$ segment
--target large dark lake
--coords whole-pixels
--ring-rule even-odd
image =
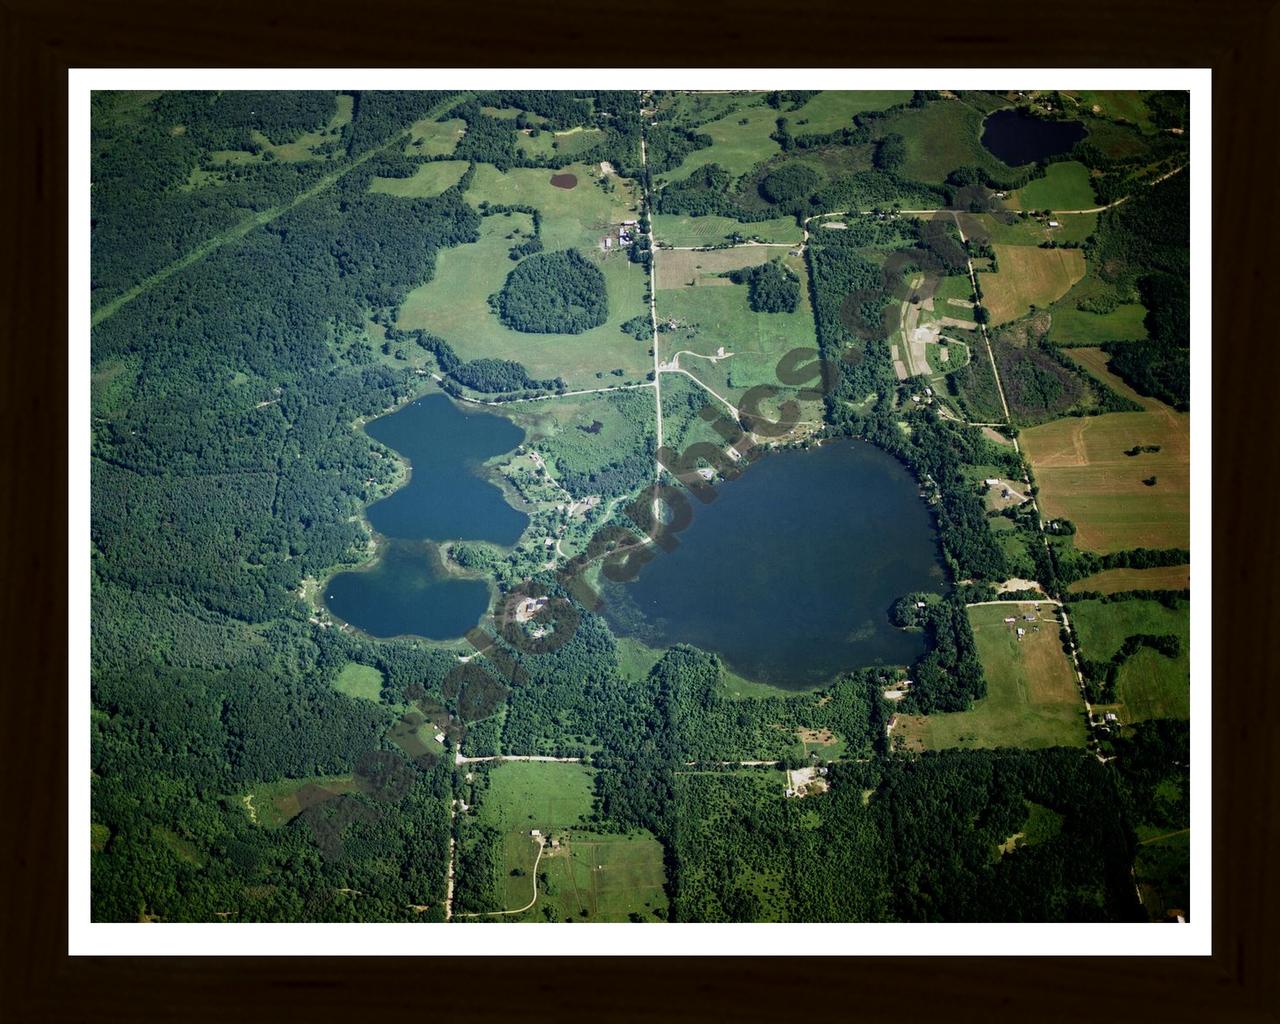
[[[840,441],[809,450],[776,453],[751,466],[738,480],[718,485],[718,500],[695,508],[693,523],[679,536],[680,546],[651,560],[633,583],[604,583],[605,613],[617,630],[662,648],[683,641],[720,654],[733,669],[750,678],[794,689],[820,685],[842,671],[875,664],[908,664],[923,652],[923,637],[893,628],[887,616],[894,599],[914,590],[941,590],[945,577],[931,516],[909,471],[882,450],[860,441]]]
[[[986,119],[981,140],[984,146],[999,159],[1011,166],[1017,166],[1066,153],[1079,141],[1085,137],[1086,131],[1083,124],[1077,121],[1056,121],[1046,120],[1017,109],[1003,109],[993,113]]]
[[[369,522],[382,537],[379,560],[367,569],[338,574],[327,584],[323,600],[333,615],[373,635],[383,637],[411,634],[437,639],[457,638],[477,623],[489,605],[489,585],[481,580],[455,578],[444,572],[434,542],[453,540],[480,540],[511,546],[526,528],[528,517],[507,503],[500,489],[482,476],[484,460],[508,452],[523,441],[523,431],[505,418],[480,411],[464,411],[443,395],[431,395],[369,423],[366,433],[402,454],[412,466],[408,483],[367,510]]]

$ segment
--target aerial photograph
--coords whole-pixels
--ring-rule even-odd
[[[1186,91],[589,89],[335,90],[93,91],[89,102],[89,341],[71,371],[89,377],[88,717],[90,820],[74,819],[94,923],[1189,923],[1208,906],[1191,906],[1191,95]]]

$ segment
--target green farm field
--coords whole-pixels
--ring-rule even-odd
[[[1137,125],[1145,132],[1152,132],[1157,129],[1150,119],[1150,112],[1145,103],[1142,92],[1137,90],[1108,90],[1104,91],[1073,90],[1063,93],[1081,106],[1110,119],[1127,121]]]
[[[447,340],[462,360],[486,357],[519,360],[533,378],[563,377],[572,389],[605,386],[595,373],[623,369],[623,377],[608,377],[608,383],[642,382],[652,367],[647,345],[622,332],[620,325],[633,317],[647,314],[644,298],[648,276],[642,266],[630,262],[624,253],[587,252],[605,276],[609,309],[606,323],[577,335],[519,333],[505,326],[488,306],[487,297],[499,291],[515,263],[506,254],[513,242],[505,237],[517,226],[527,235],[532,229],[530,216],[523,214],[487,216],[482,222],[479,242],[441,251],[433,279],[410,292],[401,307],[398,326],[405,330],[426,329]],[[561,225],[562,234],[576,234],[576,230]],[[550,225],[544,220],[544,237]]]
[[[489,787],[480,799],[477,814],[478,820],[506,832],[538,829],[544,832],[555,829],[582,826],[592,809],[594,770],[581,764],[568,762],[511,762],[498,762],[489,769]]]
[[[913,94],[912,90],[826,90],[811,98],[797,111],[781,111],[779,115],[787,117],[793,134],[820,134],[852,126],[852,120],[855,115],[873,111],[880,111],[910,102]]]
[[[580,764],[557,762],[503,762],[489,770],[490,786],[479,799],[477,820],[500,830],[503,834],[503,906],[508,910],[524,906],[531,897],[538,846],[529,833],[535,829],[561,843],[558,848],[545,847],[537,870],[549,883],[529,912],[500,918],[507,921],[548,920],[543,908],[550,907],[556,920],[572,917],[587,920],[625,920],[632,911],[651,917],[653,908],[666,906],[661,845],[648,833],[625,835],[594,835],[584,824],[592,809],[594,770]]]
[[[1141,303],[1122,303],[1109,313],[1102,314],[1089,312],[1075,307],[1070,294],[1051,309],[1052,321],[1048,337],[1053,343],[1064,346],[1097,346],[1111,340],[1140,340],[1147,337],[1145,322],[1147,311]]]
[[[769,137],[775,130],[780,111],[768,106],[759,98],[754,106],[744,106],[715,121],[703,125],[696,129],[699,134],[709,135],[713,141],[713,146],[695,150],[687,154],[679,166],[659,176],[658,180],[677,181],[685,179],[697,168],[713,163],[718,164],[734,176],[740,176],[757,164],[779,154],[782,150],[778,143]]]
[[[535,138],[527,130],[517,134],[517,151],[528,157],[570,157],[583,153],[599,143],[604,136],[604,132],[599,128],[579,128],[555,132],[543,130]]]
[[[758,222],[741,222],[731,218],[713,215],[697,216],[658,214],[653,217],[653,229],[656,242],[674,246],[709,246],[724,243],[729,235],[737,233],[746,238],[769,242],[799,243],[802,238],[802,230],[791,217],[780,217]]]
[[[1084,705],[1072,667],[1062,647],[1059,635],[1060,623],[1056,607],[1042,602],[1038,611],[1033,602],[974,606],[967,609],[989,692],[968,711],[916,716],[899,715],[894,734],[906,749],[914,751],[952,747],[1018,747],[1083,746],[1085,742]],[[1017,627],[1027,630],[1020,641],[1016,634]],[[1025,621],[1024,614],[1036,614],[1036,621]],[[1017,620],[1014,624],[1003,621],[1012,615]]]
[[[405,155],[442,156],[453,153],[459,139],[465,134],[466,122],[460,119],[453,119],[442,121],[427,118],[414,123],[410,129],[410,138],[404,149]]]
[[[1089,577],[1073,582],[1068,589],[1069,593],[1094,592],[1109,594],[1138,590],[1179,590],[1190,589],[1190,565],[1166,566],[1141,569],[1121,568],[1106,570]]]
[[[656,921],[665,919],[668,901],[664,888],[666,879],[661,843],[649,833],[598,834],[576,828],[553,832],[557,847],[544,846],[537,870],[539,889],[536,903],[522,914],[507,915],[494,919],[509,922],[579,921],[592,922]],[[510,833],[503,839],[503,905],[510,910],[525,906],[532,896],[533,866],[538,855],[538,847],[528,833]]]
[[[1098,204],[1090,180],[1090,172],[1086,166],[1076,161],[1067,161],[1050,164],[1046,169],[1045,176],[1032,181],[1012,194],[1006,204],[1012,209],[1086,210],[1095,208]]]
[[[764,103],[763,97],[738,97],[739,108],[696,129],[712,138],[713,146],[689,153],[678,167],[661,176],[670,181],[682,180],[699,167],[715,162],[737,177],[744,174],[757,164],[780,154],[781,146],[769,136],[776,131],[778,117],[787,117],[791,134],[818,134],[852,126],[852,118],[859,113],[884,109],[911,100],[911,91],[826,91],[814,96],[797,111],[775,109]]]
[[[1066,517],[1076,524],[1075,544],[1080,549],[1104,553],[1139,547],[1190,547],[1190,413],[1178,413],[1154,399],[1142,397],[1106,369],[1107,355],[1098,349],[1069,349],[1071,357],[1123,396],[1140,403],[1145,410],[1088,417],[1069,417],[1022,430],[1020,439],[1035,474],[1043,514],[1049,518]],[[1160,446],[1159,452],[1128,456],[1124,452],[1136,445]],[[1153,475],[1157,481],[1153,487],[1142,482]]]
[[[1063,297],[1085,274],[1085,263],[1082,251],[1077,249],[1045,249],[1030,246],[994,244],[993,248],[997,257],[998,272],[982,274],[978,280],[984,294],[983,302],[990,312],[992,324],[1005,323],[1026,314],[1031,306],[1044,307]]]
[[[1051,216],[1024,216],[1006,211],[1004,212],[975,214],[971,213],[959,213],[960,224],[967,238],[996,244],[1033,247],[1047,241],[1083,243],[1096,229],[1098,213],[1066,214]],[[1058,227],[1049,227],[1049,220],[1056,220]]]
[[[1190,601],[1179,600],[1173,610],[1155,600],[1131,600],[1102,602],[1090,600],[1070,603],[1069,612],[1084,657],[1097,661],[1107,661],[1118,651],[1129,635],[1177,635],[1182,645],[1178,658],[1169,658],[1145,646],[1126,661],[1118,673],[1116,685],[1118,706],[1115,712],[1123,723],[1129,723],[1155,718],[1190,718]]]
[[[466,196],[467,201],[477,208],[484,201],[494,204],[535,206],[541,213],[544,248],[549,251],[571,247],[596,251],[605,235],[614,234],[616,243],[616,229],[624,220],[638,219],[637,203],[632,184],[626,179],[612,177],[616,189],[610,194],[593,183],[602,176],[599,168],[593,165],[571,164],[558,171],[542,168],[514,168],[504,173],[487,164],[480,164]],[[578,184],[570,190],[551,185],[551,177],[558,174],[573,174]]]
[[[658,259],[658,280],[673,285],[660,287],[655,295],[658,321],[675,320],[677,328],[658,335],[660,357],[665,364],[678,356],[680,367],[735,404],[747,390],[759,384],[778,385],[777,366],[784,354],[798,347],[816,348],[816,339],[809,299],[806,267],[799,257],[786,257],[783,262],[801,277],[800,301],[793,313],[756,313],[749,307],[748,288],[711,275],[730,269],[759,264],[778,252],[753,246],[707,253],[687,252],[662,254]],[[721,347],[725,349],[725,357],[716,356]],[[688,287],[690,279],[699,283]]]
[[[370,187],[371,192],[411,198],[425,198],[437,196],[458,182],[466,171],[468,165],[466,161],[434,161],[419,165],[412,176],[405,178],[392,178],[374,177]]]

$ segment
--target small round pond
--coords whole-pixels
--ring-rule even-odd
[[[1009,166],[1015,167],[1066,153],[1086,135],[1085,126],[1079,121],[1050,120],[1035,116],[1021,109],[1006,108],[993,113],[985,120],[981,142],[994,155]]]

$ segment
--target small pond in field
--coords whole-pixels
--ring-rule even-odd
[[[1002,109],[993,113],[985,120],[981,142],[992,154],[1010,166],[1018,166],[1066,153],[1086,135],[1085,126],[1079,121],[1046,120],[1019,109]]]

